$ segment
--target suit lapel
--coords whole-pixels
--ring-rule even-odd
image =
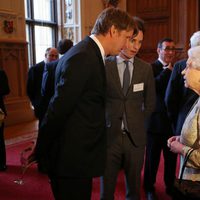
[[[123,93],[122,90],[121,82],[120,81],[119,74],[116,62],[115,61],[111,67],[111,71],[114,81],[116,84],[115,84],[117,87],[119,91],[120,89],[121,93]]]
[[[134,83],[136,82],[137,84],[137,77],[141,76],[140,75],[139,73],[138,75],[138,71],[139,67],[137,67],[138,64],[136,58],[134,58],[133,67],[132,75],[131,78],[132,76],[130,84],[127,94],[127,97],[131,91],[132,93]]]
[[[107,73],[110,74],[110,80],[108,81],[112,81],[114,86],[115,86],[118,91],[119,91],[120,95],[123,95],[121,84],[118,70],[117,66],[116,57],[114,56],[110,57],[108,57],[110,58],[106,60],[106,67],[109,72]]]
[[[133,88],[134,84],[138,84],[140,79],[141,81],[142,79],[141,77],[144,75],[141,73],[141,69],[140,64],[137,59],[137,57],[135,57],[134,60],[133,64],[133,68],[132,77],[129,89],[128,88],[127,96],[133,92]]]

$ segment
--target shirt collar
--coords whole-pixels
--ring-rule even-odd
[[[100,42],[94,34],[93,34],[89,36],[91,37],[90,38],[94,40],[95,44],[96,43],[100,50],[102,57],[102,58],[105,64],[105,52],[103,47]]]
[[[160,59],[162,58],[158,58],[158,59],[161,63],[163,66],[167,66],[168,64],[162,60]]]
[[[125,59],[119,56],[116,56],[117,62],[119,64],[124,62],[125,60]],[[134,59],[135,58],[132,58],[127,60],[132,63],[133,65]]]

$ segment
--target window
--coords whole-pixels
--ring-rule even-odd
[[[81,22],[80,17],[81,13],[80,12],[81,8],[81,4],[80,0],[64,0],[64,20],[64,34],[63,32],[64,37],[65,37],[72,40],[74,43],[75,44],[81,40]]]
[[[45,50],[49,47],[55,47],[57,43],[58,34],[57,33],[58,27],[57,20],[56,16],[57,16],[56,10],[57,1],[55,0],[24,0],[25,4],[26,29],[26,37],[28,44],[28,50],[29,66],[33,66],[32,65],[41,61],[44,60]]]

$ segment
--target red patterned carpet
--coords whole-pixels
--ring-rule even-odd
[[[24,185],[18,185],[13,181],[20,177],[21,168],[20,165],[20,152],[26,148],[30,143],[24,142],[19,144],[9,145],[7,147],[7,158],[8,170],[5,172],[0,172],[0,199],[5,200],[53,200],[53,198],[48,180],[46,176],[42,174],[37,171],[36,165],[32,165],[25,174],[24,181]],[[162,171],[162,163],[161,163],[158,174],[157,182],[156,186],[159,199],[166,200],[170,200],[169,196],[164,193],[164,189]],[[115,197],[116,200],[124,200],[125,190],[123,172],[120,172],[117,185]],[[99,178],[95,178],[93,183],[93,187],[92,200],[99,200]],[[145,199],[144,193],[141,187],[142,200],[146,200]]]
[[[35,122],[33,125],[29,124],[24,125],[20,127],[21,126],[16,126],[13,128],[10,127],[6,129],[6,134],[8,135],[12,132],[16,133],[17,139],[18,140],[7,138],[6,142],[7,146],[6,148],[7,154],[7,162],[8,168],[6,172],[0,172],[0,200],[53,200],[53,198],[47,176],[42,174],[38,172],[35,164],[32,165],[25,174],[24,181],[24,185],[18,185],[13,181],[20,177],[21,170],[20,159],[20,152],[29,146],[30,146],[32,138],[36,138],[36,129],[37,125]],[[159,199],[166,200],[170,200],[171,198],[165,194],[164,190],[163,177],[163,160],[160,164],[159,169],[157,176],[156,191]],[[115,200],[125,200],[125,188],[123,172],[121,171],[119,175],[115,195]],[[91,200],[99,200],[99,193],[100,187],[99,178],[95,178],[93,181],[93,189],[92,196]],[[145,200],[144,190],[141,187],[142,200]],[[20,137],[20,132],[28,132],[24,136]]]

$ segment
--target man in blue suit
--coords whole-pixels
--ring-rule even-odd
[[[80,200],[78,199],[90,200],[92,188],[92,178],[96,176],[100,176],[104,173],[106,154],[105,108],[106,78],[105,74],[104,59],[106,55],[114,55],[118,54],[128,39],[132,36],[135,25],[134,21],[126,12],[113,8],[109,8],[102,11],[97,19],[92,31],[92,35],[88,36],[83,40],[69,50],[60,60],[56,69],[56,86],[54,95],[51,99],[47,112],[40,128],[40,132],[36,149],[36,154],[39,162],[45,165],[48,172],[53,193],[56,200]]]

